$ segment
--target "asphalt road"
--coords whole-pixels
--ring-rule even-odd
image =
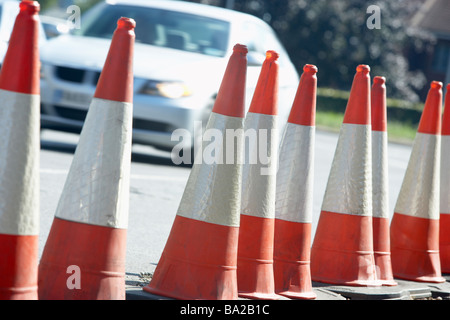
[[[131,168],[130,209],[127,242],[126,273],[135,274],[153,272],[161,254],[170,231],[190,171],[189,167],[183,167],[172,165],[169,153],[158,151],[150,147],[142,146],[133,146],[132,164]],[[72,159],[79,135],[65,134],[53,131],[43,131],[41,137],[41,159],[40,168],[41,187],[40,250],[41,254],[53,220],[55,211]],[[316,135],[313,222],[313,236],[319,217],[322,200],[337,142],[337,134],[317,130]],[[388,147],[389,167],[389,200],[391,217],[409,158],[411,150],[410,146],[390,143]]]

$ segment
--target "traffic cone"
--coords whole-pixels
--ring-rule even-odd
[[[0,160],[1,197],[0,220],[0,300],[37,300],[38,237],[39,233],[39,154],[40,150],[39,133],[40,121],[39,117],[40,107],[39,64],[38,35],[39,29],[38,14],[40,7],[37,1],[22,1],[19,5],[20,9],[15,21],[9,44],[0,73],[0,99],[2,103],[0,110],[0,129],[2,138],[0,142],[1,155]]]
[[[440,239],[439,241],[440,251],[441,271],[444,273],[450,273],[450,193],[450,115],[450,84],[447,84],[446,91],[444,111],[442,122],[441,153],[440,200],[440,229],[439,234]]]
[[[372,131],[372,156],[373,208],[372,212],[373,216],[373,239],[374,253],[377,276],[383,286],[393,286],[397,285],[393,277],[391,260],[389,226],[390,221],[389,212],[389,196],[388,192],[389,186],[388,176],[387,119],[385,77],[375,77],[371,92],[371,109]]]
[[[313,197],[315,122],[317,80],[317,67],[312,65],[305,65],[302,74],[297,92],[285,129],[280,148],[275,212],[274,261],[275,293],[294,299],[315,299],[317,294],[313,293],[310,269],[310,256]]]
[[[354,78],[352,88],[341,128],[329,178],[324,197],[319,220],[311,251],[311,272],[313,281],[352,286],[378,286],[374,262],[372,220],[372,166],[371,143],[370,73],[370,68],[364,65],[360,65]]]
[[[441,276],[439,252],[439,176],[440,164],[442,93],[442,83],[434,81],[431,85],[421,118],[402,185],[399,193],[392,220],[390,230],[393,274],[396,278],[426,282],[442,282],[446,280]]]
[[[223,299],[228,300],[237,299],[236,263],[239,228],[239,213],[241,182],[241,161],[237,158],[242,155],[242,134],[244,114],[247,50],[245,46],[236,44],[230,58],[211,114],[204,135],[216,133],[216,142],[221,144],[216,149],[222,158],[227,157],[227,161],[198,161],[198,152],[166,244],[151,281],[143,290],[153,294],[184,300],[189,299],[210,300]],[[237,142],[232,141],[224,132],[233,130],[238,134]],[[203,144],[206,155],[207,145],[204,137]],[[228,158],[233,154],[233,159]]]
[[[57,208],[54,220],[44,248],[39,266],[39,300],[125,300],[125,261],[129,203],[129,173],[131,161],[132,99],[133,76],[132,65],[135,36],[134,32],[135,24],[134,20],[127,18],[120,18],[113,36],[108,55],[86,118],[66,181]]]
[[[266,55],[245,121],[245,132],[255,139],[249,139],[248,148],[244,148],[244,153],[248,158],[243,165],[242,199],[239,234],[237,274],[239,296],[244,298],[257,299],[277,299],[281,298],[274,291],[273,252],[275,212],[276,174],[278,133],[277,122],[278,92],[278,54],[274,51],[267,51]]]

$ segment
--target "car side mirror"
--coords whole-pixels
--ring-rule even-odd
[[[250,51],[247,55],[247,62],[248,66],[262,66],[264,62],[266,57],[261,53],[254,51]]]

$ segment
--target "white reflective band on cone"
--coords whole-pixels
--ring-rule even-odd
[[[395,209],[396,213],[429,219],[439,219],[439,205],[440,203],[439,196],[440,147],[441,135],[425,134],[418,132],[416,136],[402,186],[401,187]]]
[[[313,205],[312,201],[314,169],[314,150],[315,126],[305,126],[291,123],[287,123],[281,144],[277,179],[275,217],[287,221],[302,223],[312,223],[312,209]],[[308,154],[308,158],[304,157]]]
[[[373,170],[372,174],[373,180],[372,189],[373,187],[373,217],[382,218],[389,218],[389,208],[388,189],[389,185],[388,176],[388,169],[387,165],[388,161],[387,148],[387,132],[383,131],[372,131],[372,162]]]
[[[0,89],[0,100],[2,104],[0,111],[0,148],[1,152],[0,159],[0,233],[15,235],[39,235],[39,185],[40,119],[39,113],[40,96],[13,92]]]
[[[276,173],[278,158],[278,150],[277,145],[279,141],[278,135],[277,120],[277,116],[249,112],[246,117],[245,127],[246,135],[254,130],[257,138],[246,141],[244,145],[244,154],[251,157],[245,157],[242,180],[242,203],[241,214],[263,218],[275,218]]]
[[[93,98],[79,141],[56,212],[55,216],[64,219],[84,223],[109,227],[126,229],[128,224],[129,196],[129,183],[131,147],[132,104],[101,99]]]
[[[441,135],[441,166],[440,173],[441,171],[440,184],[441,192],[440,203],[440,214],[450,214],[450,135]]]
[[[371,165],[372,161],[371,148],[371,126],[367,125],[351,124],[343,123],[341,129],[326,189],[322,206],[322,211],[363,216],[372,216],[372,169]]]
[[[189,178],[176,215],[192,219],[226,226],[235,227],[239,227],[239,213],[241,197],[241,176],[242,160],[238,157],[242,157],[243,127],[243,118],[227,116],[212,112],[205,131],[206,135],[211,129],[218,134],[209,141],[203,141],[202,154],[196,156],[205,156],[208,150],[208,146],[214,145],[214,150],[218,152],[214,158],[222,160],[208,164],[204,163],[206,159],[202,159],[203,164],[196,160],[193,164]],[[227,137],[226,130],[232,131],[236,132],[236,138],[231,141],[227,141]],[[226,153],[234,155],[232,161],[226,161]]]

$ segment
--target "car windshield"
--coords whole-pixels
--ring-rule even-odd
[[[215,56],[225,56],[228,44],[229,28],[229,23],[225,21],[197,15],[188,14],[180,12],[138,6],[120,5],[106,5],[95,8],[85,20],[81,23],[81,29],[75,31],[75,35],[104,38],[112,38],[112,35],[117,25],[117,20],[121,17],[133,18],[136,22],[136,42],[186,51],[200,53]]]

